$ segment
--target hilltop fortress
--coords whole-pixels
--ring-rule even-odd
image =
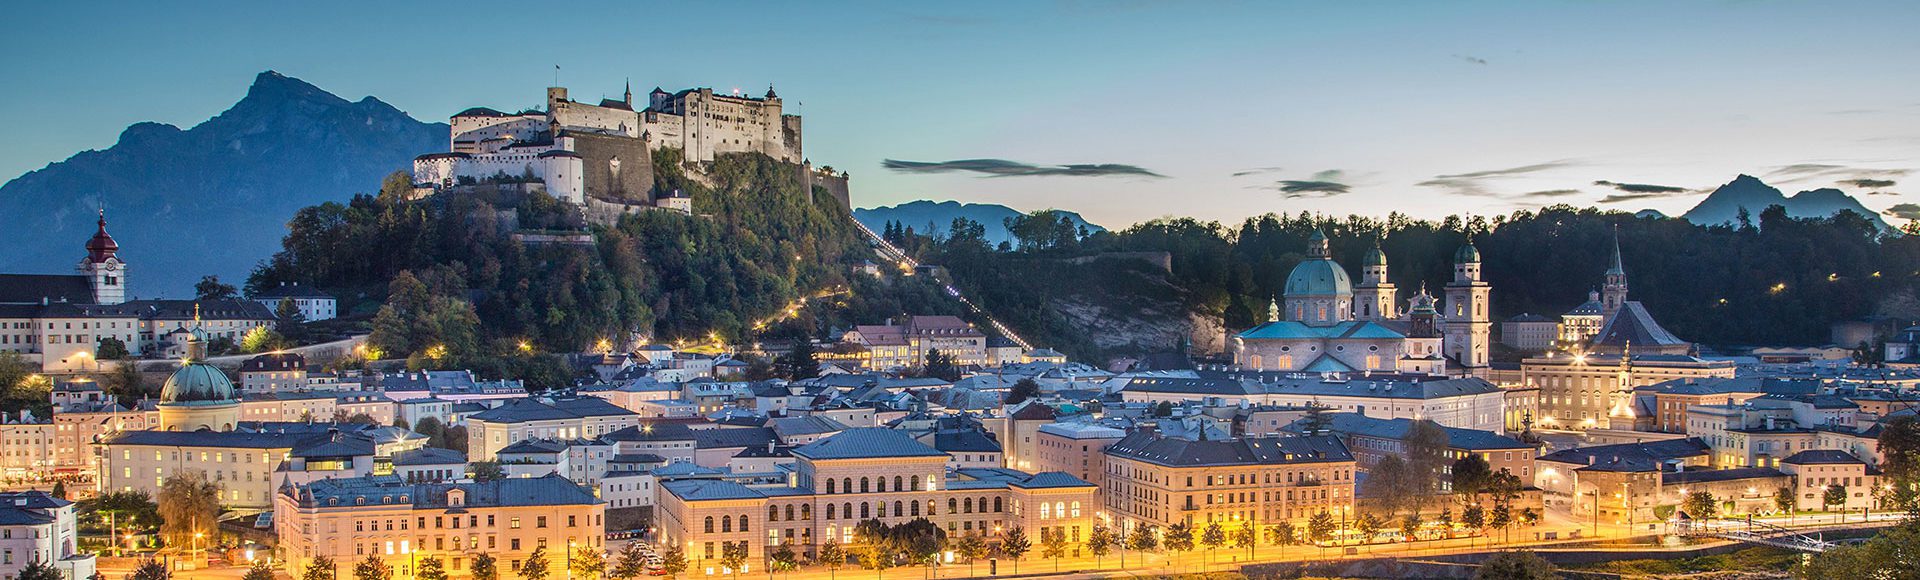
[[[801,117],[784,113],[782,100],[770,86],[763,97],[717,94],[710,88],[687,89],[672,93],[656,87],[638,108],[629,85],[622,100],[604,99],[597,104],[572,101],[565,87],[548,87],[545,111],[529,110],[511,114],[484,107],[470,108],[451,116],[449,152],[418,156],[412,169],[416,196],[426,196],[483,181],[521,184],[588,208],[591,216],[610,206],[620,212],[646,207],[691,212],[691,200],[676,191],[655,191],[653,151],[678,149],[687,165],[712,162],[717,154],[758,153],[794,166],[810,192],[812,185],[822,185],[847,208],[847,174],[814,169],[803,154]]]

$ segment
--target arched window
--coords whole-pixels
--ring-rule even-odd
[[[876,517],[885,518],[887,514],[887,506],[886,502],[882,501],[877,503],[876,508]]]
[[[812,520],[811,508],[811,504],[802,504],[800,508],[801,519],[806,520]]]
[[[835,504],[827,503],[826,520],[832,520],[836,519],[836,510],[837,506]]]
[[[894,487],[895,491],[910,491],[903,487],[904,479],[899,476],[895,476],[893,482]]]
[[[745,532],[749,530],[748,516],[744,515],[740,515],[738,518],[738,525],[739,531]]]
[[[1252,355],[1250,363],[1250,366],[1255,369],[1262,369],[1265,367],[1262,366],[1263,360],[1260,355]]]
[[[707,516],[704,520],[704,533],[714,533],[714,518],[711,516]]]
[[[791,521],[795,519],[795,515],[794,511],[795,509],[793,505],[787,505],[785,508],[785,518],[787,521]]]
[[[842,485],[843,493],[854,493],[854,489],[851,478],[842,478]]]
[[[844,518],[849,519],[854,519],[854,511],[851,502],[842,503],[842,513]]]
[[[974,505],[973,498],[969,497],[964,499],[962,510],[963,513],[973,513],[974,509]]]
[[[871,513],[870,504],[866,502],[862,502],[860,506],[860,518],[866,519],[871,517]]]
[[[927,515],[932,516],[937,515],[937,508],[936,510],[937,503],[933,500],[929,499],[927,502]]]
[[[778,506],[770,506],[768,508],[768,518],[770,522],[779,520],[779,510]]]
[[[1051,515],[1050,504],[1042,502],[1040,511],[1039,518],[1043,520],[1050,519]]]
[[[916,475],[911,477],[910,480],[912,486],[912,490],[916,491],[921,489],[920,481],[920,477]]]
[[[911,516],[916,516],[916,517],[921,515],[921,510],[920,503],[917,501],[910,503]]]
[[[1080,510],[1081,506],[1079,501],[1073,501],[1071,505],[1072,509],[1072,517],[1080,517]]]
[[[998,513],[1003,512],[1003,499],[999,497],[995,497],[993,501],[993,512]]]
[[[722,533],[732,532],[732,519],[723,515],[720,519]]]
[[[878,477],[875,482],[875,492],[882,493],[887,492],[887,483],[885,477]]]
[[[834,494],[836,490],[836,481],[830,478],[826,479],[826,494]]]
[[[948,498],[948,513],[958,513],[958,500],[955,498]]]
[[[896,517],[902,516],[905,514],[903,502],[899,501],[895,501],[893,507],[893,512]]]
[[[869,478],[863,477],[860,481],[860,493],[868,493],[870,490],[870,485]]]

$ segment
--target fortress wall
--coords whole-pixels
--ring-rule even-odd
[[[639,137],[641,124],[639,113],[622,109],[607,108],[569,101],[560,101],[556,100],[549,103],[549,111],[554,126],[564,129],[599,131],[635,137]]]
[[[654,179],[652,160],[645,140],[607,135],[585,134],[572,134],[574,150],[582,159],[582,172],[587,197],[597,196],[612,199],[643,203],[651,202]]]

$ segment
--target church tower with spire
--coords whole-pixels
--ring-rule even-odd
[[[1396,288],[1388,279],[1388,271],[1387,258],[1377,242],[1374,247],[1367,252],[1362,268],[1361,281],[1354,289],[1354,320],[1378,321],[1398,319],[1397,307],[1395,298]]]
[[[1455,253],[1454,280],[1445,286],[1446,305],[1442,314],[1444,321],[1444,353],[1474,374],[1479,375],[1489,364],[1491,320],[1490,309],[1490,285],[1481,279],[1481,256],[1470,240]]]
[[[1626,274],[1624,270],[1620,247],[1618,229],[1616,225],[1614,233],[1610,267],[1605,273],[1604,284],[1601,291],[1602,319],[1602,326],[1613,319],[1627,301],[1628,287]]]
[[[106,221],[103,208],[99,213],[96,232],[86,244],[87,254],[75,268],[89,279],[95,304],[119,304],[126,301],[125,278],[127,266],[117,255],[118,244],[106,231]]]

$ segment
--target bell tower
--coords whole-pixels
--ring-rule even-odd
[[[1628,286],[1620,249],[1618,228],[1615,227],[1610,267],[1606,272],[1601,294],[1602,314],[1602,326],[1611,321],[1627,300]]]
[[[75,268],[89,279],[95,304],[119,304],[126,301],[125,278],[127,265],[117,257],[118,244],[107,232],[103,208],[99,213],[96,232],[86,245],[87,254]]]
[[[1386,256],[1377,243],[1366,255],[1362,268],[1361,283],[1355,287],[1353,304],[1355,320],[1378,321],[1397,319],[1398,315],[1395,297],[1396,288],[1388,279],[1388,268]]]
[[[1489,363],[1491,319],[1490,312],[1490,285],[1481,279],[1481,257],[1469,239],[1455,254],[1455,278],[1445,288],[1446,304],[1442,315],[1445,321],[1444,353],[1478,375]]]

